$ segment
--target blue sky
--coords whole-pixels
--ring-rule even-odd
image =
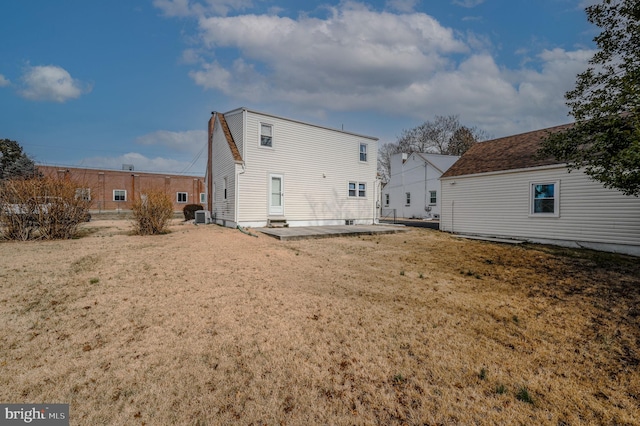
[[[124,162],[144,171],[204,174],[206,159],[206,127],[211,111],[225,112],[241,106],[313,123],[378,137],[381,143],[395,141],[400,133],[438,115],[458,114],[461,124],[481,128],[494,138],[570,122],[563,94],[574,87],[576,75],[584,70],[596,47],[592,41],[599,29],[587,23],[584,8],[596,0],[382,0],[378,1],[290,0],[6,0],[0,6],[0,138],[16,139],[38,163],[119,169]]]

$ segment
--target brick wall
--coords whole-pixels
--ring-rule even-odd
[[[47,166],[39,165],[38,169],[46,176],[53,176],[63,179],[69,179],[78,183],[79,188],[87,188],[93,203],[91,209],[95,211],[107,211],[130,210],[132,201],[149,189],[161,189],[167,192],[173,201],[174,211],[181,211],[186,204],[201,204],[206,207],[206,199],[201,202],[200,196],[205,193],[204,177],[153,173],[130,171],[108,170]]]

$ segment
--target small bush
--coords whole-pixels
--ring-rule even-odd
[[[68,239],[76,236],[79,224],[86,221],[90,218],[89,209],[91,201],[80,196],[78,191],[87,186],[70,180],[47,177],[45,178],[19,179],[3,181],[0,191],[0,224],[4,238],[14,240],[51,239]]]
[[[523,402],[531,404],[534,404],[534,400],[526,386],[521,386],[516,394],[516,399]]]
[[[132,209],[135,232],[140,235],[155,235],[167,232],[170,219],[173,217],[173,204],[171,199],[167,193],[161,190],[151,190],[133,201]]]
[[[186,205],[183,209],[183,213],[186,221],[195,219],[195,212],[199,210],[203,210],[205,208],[201,205],[197,204],[188,204],[190,205]]]

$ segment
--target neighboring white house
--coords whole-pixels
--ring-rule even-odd
[[[382,209],[383,217],[395,213],[395,217],[410,218],[436,219],[440,218],[441,192],[440,176],[461,157],[455,156],[414,152],[410,154],[402,153],[393,155],[390,160],[390,180],[382,190]]]
[[[542,140],[549,132],[562,131],[571,125],[565,125],[479,143],[467,151],[442,177],[442,207],[440,229],[444,231],[481,236],[501,237],[573,247],[582,247],[636,255],[640,255],[640,198],[625,195],[616,190],[606,188],[600,183],[591,179],[580,170],[567,171],[566,165],[549,158],[540,158],[536,155]]]
[[[375,223],[379,190],[377,175],[377,138],[324,127],[255,111],[243,107],[226,113],[213,112],[209,124],[209,148],[207,173],[208,207],[216,223],[228,226],[261,227],[276,223],[292,226],[371,224]]]

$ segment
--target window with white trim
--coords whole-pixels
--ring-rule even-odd
[[[113,190],[113,201],[126,201],[127,199],[127,191],[125,190],[115,189],[117,190]]]
[[[206,193],[200,193],[200,203],[203,204],[207,202],[206,195]]]
[[[358,196],[361,197],[366,197],[366,183],[359,183],[358,186]]]
[[[91,201],[91,189],[89,188],[77,188],[75,192],[75,199],[78,200],[87,201]]]
[[[188,199],[188,193],[186,192],[177,192],[177,203],[187,203]]]
[[[437,191],[429,191],[429,204],[432,205],[436,205],[437,203]]]
[[[273,147],[273,125],[270,124],[260,123],[260,146],[265,147]]]
[[[531,215],[540,216],[550,216],[555,217],[559,216],[559,184],[558,180],[553,182],[532,182],[530,186],[531,207],[530,212]]]
[[[367,151],[368,147],[366,143],[360,143],[359,146],[359,160],[362,162],[367,162]]]
[[[348,196],[351,197],[366,197],[366,183],[360,182],[356,182],[352,181],[354,182],[349,182],[348,187]]]
[[[411,196],[410,192],[406,192],[408,193],[405,193],[405,204],[406,206],[410,206],[411,204]]]
[[[383,194],[385,195],[385,206],[388,206],[390,201],[390,194],[388,193]]]

